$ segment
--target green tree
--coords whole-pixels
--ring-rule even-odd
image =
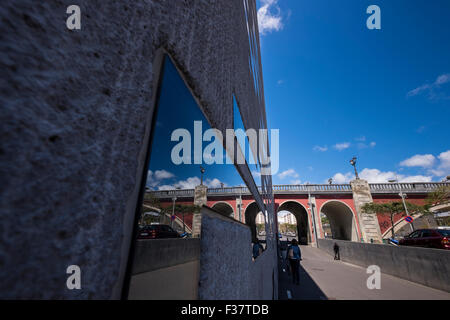
[[[429,194],[426,200],[427,205],[431,206],[435,206],[449,203],[450,201],[450,186],[440,186],[440,187],[436,189],[436,190]]]
[[[402,202],[375,203],[366,203],[362,208],[363,212],[368,213],[372,213],[384,215],[388,215],[390,217],[392,238],[396,239],[395,238],[394,223],[394,219],[395,215],[400,214],[405,215],[405,210]],[[413,215],[414,214],[421,213],[425,214],[429,213],[427,205],[422,206],[414,204],[409,202],[404,202],[407,208],[409,213]]]

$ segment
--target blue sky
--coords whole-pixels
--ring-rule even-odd
[[[262,60],[267,114],[269,128],[280,128],[280,172],[273,177],[274,184],[305,183],[322,183],[332,176],[336,184],[347,182],[354,177],[349,161],[354,155],[358,157],[357,167],[361,177],[373,182],[384,182],[397,177],[402,181],[439,181],[450,172],[450,0],[419,1],[361,1],[347,0],[335,1],[313,0],[258,0]],[[381,8],[381,30],[370,30],[366,27],[367,7],[374,4]]]

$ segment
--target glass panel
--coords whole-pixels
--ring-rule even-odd
[[[158,284],[166,269],[173,267],[173,256],[177,257],[177,263],[199,263],[199,257],[187,256],[196,250],[185,250],[196,237],[201,236],[196,227],[195,220],[200,209],[199,205],[206,205],[226,217],[246,222],[247,206],[250,202],[256,204],[253,196],[245,185],[234,164],[227,160],[227,154],[224,148],[226,139],[220,131],[211,129],[210,125],[171,60],[165,57],[157,105],[153,121],[148,168],[146,172],[146,187],[141,208],[133,265],[129,294],[129,299],[151,299],[164,297],[168,299],[187,298],[195,299],[197,297],[179,296],[178,288],[164,285],[162,289]],[[199,268],[194,267],[181,269],[180,272],[188,272],[181,277],[192,280],[192,286],[198,285],[195,272]],[[257,212],[247,221],[253,221],[250,227],[256,240],[256,225],[254,219],[261,209],[255,204],[251,209]],[[259,219],[258,229],[263,237],[264,219]],[[158,276],[153,279],[155,267],[158,271]],[[160,239],[172,239],[163,244]],[[232,142],[237,148],[235,136]]]
[[[259,131],[252,128],[246,129],[243,122],[241,115],[240,110],[235,98],[233,96],[233,109],[234,129],[236,133],[236,137],[240,150],[244,157],[240,159],[238,155],[238,164],[240,160],[244,161],[245,160],[249,167],[252,173],[255,182],[257,186],[261,185],[261,176],[259,168],[259,163],[257,162],[258,156],[258,139]]]

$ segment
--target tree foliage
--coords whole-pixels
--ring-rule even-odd
[[[444,204],[446,204],[450,202],[450,186],[440,186],[440,187],[436,189],[436,190],[429,194],[426,201],[429,206],[434,206]]]
[[[403,216],[406,214],[403,203],[395,201],[396,202],[378,203],[366,203],[362,208],[363,212],[368,213],[372,213],[384,215],[388,215],[390,217],[391,225],[392,238],[395,238],[394,223],[394,217],[399,214]],[[413,215],[418,213],[429,214],[428,205],[423,206],[404,201],[410,215]]]

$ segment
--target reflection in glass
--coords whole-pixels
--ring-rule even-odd
[[[207,205],[223,216],[249,224],[253,240],[258,238],[265,243],[265,217],[256,215],[263,211],[255,202],[253,196],[246,187],[233,164],[227,164],[227,156],[221,136],[221,132],[211,129],[210,125],[169,57],[165,57],[163,65],[158,98],[152,128],[148,168],[145,173],[146,185],[138,223],[138,230],[129,295],[129,299],[151,299],[165,297],[169,299],[180,298],[196,298],[194,289],[198,284],[198,271],[199,256],[187,256],[196,250],[184,250],[188,247],[198,245],[197,239],[200,235],[196,222],[201,205]],[[182,279],[190,279],[188,285],[192,289],[185,292],[176,286],[158,285],[167,273]],[[231,188],[242,184],[243,188]],[[250,154],[247,142],[247,150],[246,154]],[[177,257],[175,266],[173,257]]]

